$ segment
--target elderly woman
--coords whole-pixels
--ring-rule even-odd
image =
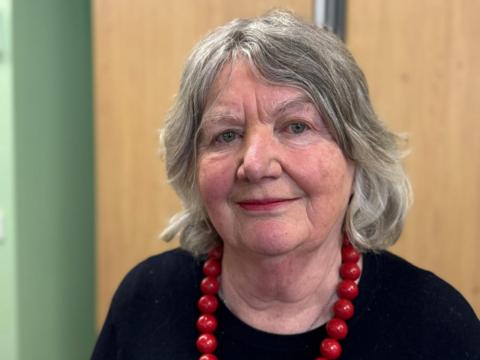
[[[173,218],[163,235],[167,240],[179,235],[182,248],[147,259],[128,274],[115,295],[92,359],[202,359],[297,359],[480,359],[480,324],[472,309],[455,289],[431,273],[418,268],[384,250],[399,238],[409,201],[409,183],[400,164],[401,155],[396,138],[377,118],[369,101],[367,85],[362,73],[342,43],[327,31],[304,22],[284,11],[274,11],[260,18],[233,21],[211,33],[197,45],[186,64],[178,96],[167,120],[163,134],[168,176],[184,205],[184,211]]]

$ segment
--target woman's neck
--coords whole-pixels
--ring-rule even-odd
[[[253,327],[268,332],[282,334],[291,334],[304,332],[319,326],[326,322],[331,316],[330,312],[332,305],[336,299],[336,288],[339,282],[338,270],[341,262],[340,241],[325,243],[312,251],[299,251],[286,255],[274,257],[270,256],[266,257],[258,254],[238,254],[238,250],[232,251],[227,245],[224,249],[221,280],[221,295],[227,307],[243,321]]]

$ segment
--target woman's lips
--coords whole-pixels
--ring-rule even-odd
[[[243,200],[236,203],[243,209],[250,211],[267,211],[276,209],[288,204],[292,202],[297,199],[293,198],[294,199],[288,198],[290,199],[270,199],[248,200]]]

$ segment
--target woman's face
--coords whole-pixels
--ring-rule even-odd
[[[319,113],[303,91],[292,87],[270,85],[255,76],[246,61],[226,65],[216,78],[209,96],[203,117],[199,143],[198,174],[198,184],[200,193],[210,220],[226,245],[239,250],[272,256],[286,254],[295,250],[312,250],[327,241],[338,241],[348,201],[352,191],[354,167],[345,157],[327,129]]]

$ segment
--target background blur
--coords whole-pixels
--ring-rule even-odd
[[[0,0],[0,360],[87,360],[116,286],[128,270],[145,257],[177,245],[160,243],[157,236],[170,217],[179,209],[178,201],[166,182],[163,164],[158,154],[158,130],[177,90],[182,65],[192,46],[209,30],[233,18],[258,15],[273,7],[287,7],[307,19],[317,18],[324,1],[304,0],[183,0],[169,1],[147,0]],[[430,269],[460,290],[480,315],[480,280],[476,266],[480,252],[480,51],[478,44],[480,0],[362,0],[349,0],[345,12],[345,41],[367,76],[376,113],[395,131],[409,134],[411,153],[405,162],[415,193],[415,202],[409,214],[404,234],[393,250],[421,267]]]

